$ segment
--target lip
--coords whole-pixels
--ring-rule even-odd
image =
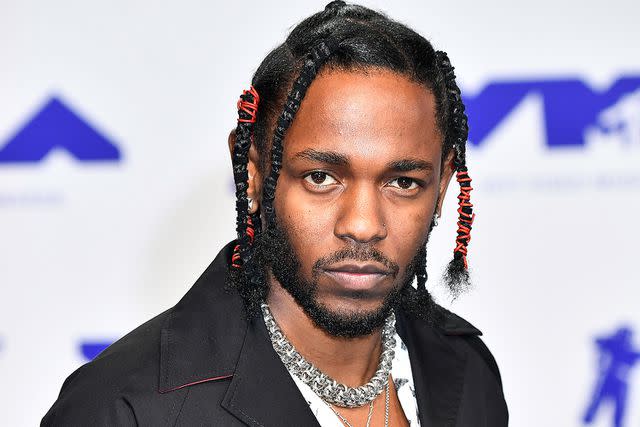
[[[376,264],[341,263],[322,270],[342,287],[350,289],[367,289],[374,288],[391,275],[390,271]]]
[[[335,264],[325,269],[325,271],[329,272],[333,272],[353,274],[360,274],[365,275],[369,274],[386,275],[390,275],[391,271],[374,263],[341,263]]]

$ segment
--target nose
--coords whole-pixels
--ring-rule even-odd
[[[380,199],[381,195],[375,185],[359,184],[361,185],[354,185],[342,194],[340,202],[341,204],[339,214],[334,229],[335,236],[350,243],[374,243],[387,237],[387,232],[384,215]]]

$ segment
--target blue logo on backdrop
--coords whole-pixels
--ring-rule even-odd
[[[470,142],[479,147],[487,137],[514,109],[528,95],[534,93],[541,95],[544,107],[544,118],[548,148],[581,146],[585,144],[584,134],[587,128],[592,126],[604,133],[616,132],[625,135],[637,135],[640,124],[640,76],[619,78],[605,91],[592,90],[587,84],[577,79],[514,81],[493,82],[485,86],[483,90],[474,96],[465,96],[464,99],[470,123]],[[616,114],[617,120],[611,120],[602,114],[617,106],[620,114]]]
[[[81,117],[58,98],[52,97],[45,104],[19,131],[6,142],[0,145],[0,163],[34,163],[42,161],[53,149],[63,149],[78,160],[83,161],[118,161],[122,157],[119,148],[111,141],[97,131]]]
[[[632,341],[633,331],[627,327],[621,327],[611,335],[595,338],[596,349],[599,353],[599,361],[596,384],[589,403],[583,418],[584,424],[591,424],[594,420],[595,416],[602,404],[608,402],[614,406],[613,419],[613,427],[622,427],[625,413],[629,374],[631,369],[640,359],[640,349],[634,348]]]
[[[112,344],[112,341],[84,341],[79,344],[80,351],[84,358],[88,361],[92,360],[111,344]]]

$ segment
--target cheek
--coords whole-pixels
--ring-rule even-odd
[[[389,254],[397,257],[400,262],[404,264],[411,260],[420,246],[426,239],[430,221],[430,215],[422,209],[420,210],[409,210],[401,211],[395,210],[392,214],[392,219],[388,224],[388,238]]]
[[[396,205],[387,209],[387,230],[388,232],[387,241],[381,249],[393,259],[402,267],[407,266],[409,262],[413,260],[417,251],[426,240],[435,209],[435,205],[437,192],[434,190],[427,193],[420,203],[408,203],[404,205]]]
[[[333,235],[334,213],[331,207],[320,203],[314,198],[300,185],[295,185],[287,175],[283,174],[279,179],[276,189],[276,196],[274,205],[279,222],[287,231],[295,250],[299,255],[304,265],[308,259],[310,264],[327,253],[330,248],[331,239]]]

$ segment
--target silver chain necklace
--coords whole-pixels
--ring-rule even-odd
[[[384,426],[387,427],[389,426],[389,381],[385,388],[385,415]],[[353,425],[334,408],[331,404],[327,403],[330,409],[338,416],[342,423],[348,427],[353,427]],[[370,422],[372,417],[373,409],[373,400],[370,404],[369,410],[365,427],[370,427]]]
[[[353,388],[337,382],[322,372],[300,355],[288,340],[280,329],[272,315],[266,303],[262,303],[261,307],[265,323],[274,349],[287,369],[306,384],[322,399],[328,403],[343,407],[351,408],[363,406],[373,401],[387,386],[394,356],[395,338],[395,316],[392,312],[386,320],[382,330],[382,351],[378,367],[374,375],[369,382],[359,387]]]

